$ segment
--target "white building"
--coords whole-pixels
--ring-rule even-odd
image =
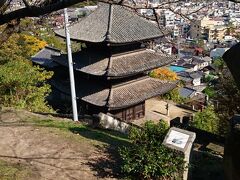
[[[164,12],[165,20],[165,25],[166,27],[170,27],[174,28],[175,24],[175,17],[176,15],[171,11],[167,10]]]
[[[210,56],[212,59],[222,57],[223,55],[229,48],[216,48],[212,50],[211,49]]]

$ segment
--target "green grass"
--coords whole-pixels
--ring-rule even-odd
[[[91,140],[98,141],[102,143],[116,146],[123,145],[127,145],[129,142],[128,136],[123,134],[115,131],[100,129],[95,129],[87,126],[81,123],[77,122],[60,120],[54,120],[48,119],[44,120],[36,119],[29,119],[25,122],[29,122],[35,126],[46,127],[55,128],[65,132],[76,134],[80,136]]]
[[[192,167],[191,167],[193,171],[192,174],[192,178],[195,180],[209,180],[213,179],[222,180],[224,179],[223,170],[223,159],[210,153],[206,152],[193,152],[193,153],[195,157],[193,158]]]
[[[4,119],[10,118],[14,121],[4,121],[0,122],[1,125],[6,125],[14,127],[23,127],[21,126],[31,127],[34,131],[39,132],[40,137],[41,136],[48,133],[50,140],[53,135],[53,139],[57,138],[61,139],[60,143],[63,142],[67,142],[70,144],[77,145],[76,148],[81,147],[78,149],[84,156],[88,157],[92,150],[94,151],[96,150],[102,153],[106,153],[109,157],[105,159],[100,158],[100,160],[96,159],[96,162],[91,163],[90,166],[95,171],[100,174],[104,173],[105,174],[114,173],[118,175],[120,172],[118,148],[124,145],[127,146],[129,145],[129,141],[128,136],[114,131],[95,128],[90,127],[80,122],[75,122],[70,120],[56,119],[58,118],[51,119],[50,117],[38,116],[33,116],[30,114],[19,111],[12,110],[6,111],[7,110],[0,112],[0,115],[4,115]],[[17,164],[15,167],[15,164],[10,164],[0,161],[0,180],[26,180],[33,176],[39,176],[34,168],[34,171],[26,171],[25,165]],[[106,172],[104,168],[111,169],[112,172]],[[27,175],[30,173],[32,172],[32,175]],[[39,179],[37,178],[31,178],[34,179]]]
[[[26,167],[22,165],[16,164],[11,164],[6,162],[2,160],[0,160],[0,180],[24,180],[28,177],[31,176],[31,171]]]

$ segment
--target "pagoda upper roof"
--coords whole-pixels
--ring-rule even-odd
[[[152,22],[144,18],[139,16],[136,12],[126,7],[120,5],[104,3],[99,3],[98,8],[89,15],[84,18],[75,24],[69,26],[69,30],[71,39],[81,41],[97,43],[106,42],[110,44],[120,44],[141,41],[161,37],[164,35],[163,31],[158,28],[157,23]],[[55,30],[55,33],[60,36],[65,37],[65,33],[64,29]]]
[[[113,110],[120,109],[134,105],[142,102],[148,99],[168,92],[176,87],[176,82],[163,81],[158,79],[152,78],[146,76],[141,78],[128,82],[116,85],[109,88],[103,86],[99,86],[99,84],[95,83],[91,83],[86,80],[79,81],[81,80],[76,81],[76,93],[78,98],[86,102],[96,106],[105,107],[109,110]],[[69,81],[55,81],[52,85],[56,88],[65,93],[70,95]]]
[[[147,49],[143,49],[135,51],[132,51],[125,53],[114,54],[109,57],[109,55],[106,51],[98,50],[89,50],[87,49],[82,51],[74,53],[73,54],[74,69],[81,72],[92,75],[97,76],[104,76],[112,78],[124,77],[137,74],[143,72],[151,70],[155,68],[167,65],[175,61],[175,57],[171,56],[151,50]],[[56,55],[54,50],[51,59],[54,63],[68,67],[67,54]],[[38,63],[37,58],[43,60],[45,56],[42,49],[41,53],[33,57],[34,62]],[[49,62],[49,48],[46,48],[46,52],[48,56],[47,55],[46,61]]]

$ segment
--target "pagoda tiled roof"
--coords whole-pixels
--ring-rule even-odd
[[[96,106],[102,107],[106,107],[110,110],[120,109],[134,105],[142,102],[148,99],[168,92],[176,87],[176,82],[163,81],[158,79],[151,78],[146,76],[139,79],[114,86],[107,88],[101,87],[96,84],[92,83],[91,84],[86,81],[82,81],[78,80],[76,86],[76,91],[78,98],[86,102]],[[59,84],[53,84],[56,88],[63,92],[70,95],[69,81],[64,84],[63,80],[62,82],[56,81]]]
[[[74,65],[74,69],[85,73],[97,76],[105,76],[114,78],[115,77],[120,77],[132,75],[151,70],[155,68],[167,65],[175,61],[175,57],[165,54],[146,49],[145,50],[130,52],[123,54],[116,54],[108,57],[102,53],[90,52],[92,51],[74,53],[73,56]],[[68,66],[67,54],[59,56],[53,56],[54,62],[58,63],[64,66]]]
[[[59,65],[58,63],[57,65],[57,63],[53,61],[52,56],[59,56],[61,53],[61,51],[57,49],[47,46],[41,50],[31,58],[33,62],[47,68],[53,68]]]
[[[126,7],[120,5],[103,3],[99,3],[98,8],[93,12],[78,22],[70,26],[69,29],[71,39],[81,41],[98,43],[103,42],[107,42],[111,44],[127,43],[140,41],[162,37],[165,33],[164,31],[159,29],[156,23],[150,21],[144,18],[139,16],[136,12]],[[65,37],[65,33],[64,29],[55,30],[55,33],[60,36]]]

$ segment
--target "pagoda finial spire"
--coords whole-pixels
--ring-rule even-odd
[[[111,31],[112,21],[112,4],[109,4],[109,13],[108,22],[108,26],[106,34],[106,39],[105,39],[108,43],[110,40],[110,38],[111,34],[110,36]]]

